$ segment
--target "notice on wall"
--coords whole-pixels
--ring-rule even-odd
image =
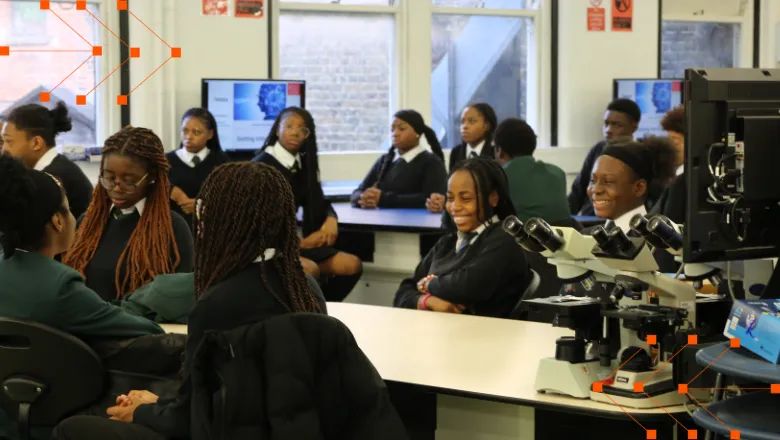
[[[243,18],[263,18],[264,14],[264,0],[236,0],[236,5],[235,16]]]
[[[633,12],[633,0],[612,0],[612,32],[632,32]]]
[[[229,9],[229,0],[203,0],[202,5],[202,15],[221,16],[227,16]]]
[[[605,9],[600,7],[592,7],[587,9],[587,27],[588,31],[605,31],[606,22],[605,15]]]

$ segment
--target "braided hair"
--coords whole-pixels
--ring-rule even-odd
[[[179,250],[174,237],[172,218],[169,203],[170,185],[168,173],[169,167],[161,140],[151,130],[143,128],[126,127],[107,139],[102,150],[103,160],[100,171],[102,176],[106,156],[114,154],[132,157],[146,164],[150,175],[156,175],[156,182],[149,190],[144,211],[117,263],[115,283],[119,299],[154,280],[157,275],[173,273],[180,262]],[[83,275],[94,256],[102,237],[105,225],[110,214],[111,204],[107,190],[98,184],[94,189],[92,200],[78,230],[73,246],[63,259],[63,263],[72,267]],[[128,261],[125,277],[120,279],[120,269],[124,260]]]
[[[459,162],[450,173],[450,177],[458,171],[466,171],[470,173],[475,185],[477,205],[485,218],[479,218],[480,222],[484,222],[496,215],[502,221],[509,216],[516,215],[516,211],[510,197],[508,179],[502,166],[495,160],[483,157],[476,157]],[[457,230],[451,218],[449,211],[447,211],[444,220],[444,224],[447,229],[452,231]],[[498,196],[498,205],[494,208],[488,203],[490,196],[495,191]]]
[[[182,124],[189,118],[195,118],[205,125],[206,128],[213,131],[213,137],[207,141],[206,146],[211,152],[221,152],[222,150],[221,144],[219,139],[218,126],[216,120],[211,112],[204,108],[191,108],[185,112],[181,120]],[[180,143],[180,149],[184,145]]]
[[[493,140],[498,124],[498,119],[494,109],[488,103],[477,103],[466,106],[466,110],[470,108],[476,110],[483,118],[487,124],[489,124],[490,128],[486,134],[484,141],[486,146],[489,147],[493,146]]]
[[[255,162],[232,162],[217,167],[205,181],[200,192],[197,204],[198,231],[195,238],[195,293],[198,298],[212,286],[223,280],[232,272],[247,266],[268,249],[276,249],[276,254],[271,261],[281,277],[289,301],[285,301],[270,288],[264,264],[261,271],[262,282],[280,303],[294,312],[321,312],[315,296],[310,290],[299,259],[299,244],[294,200],[292,190],[282,173],[270,166]]]
[[[428,144],[429,144],[433,153],[443,162],[444,158],[443,152],[437,136],[433,129],[425,124],[423,117],[416,110],[399,110],[393,117],[408,123],[418,135],[424,135]],[[395,146],[391,145],[387,153],[382,158],[382,162],[378,176],[374,186],[378,187],[394,158],[395,152]]]

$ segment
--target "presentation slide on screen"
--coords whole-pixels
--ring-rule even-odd
[[[302,106],[302,82],[294,82],[231,80],[207,80],[207,107],[217,120],[220,142],[225,150],[258,150],[266,138],[276,118],[284,108],[292,106]]]
[[[618,97],[632,99],[639,105],[642,113],[641,121],[636,135],[638,138],[644,135],[663,135],[664,131],[661,127],[660,122],[666,112],[682,103],[682,80],[618,80]]]

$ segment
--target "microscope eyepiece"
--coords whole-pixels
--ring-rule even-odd
[[[683,247],[683,239],[682,234],[677,231],[674,224],[665,216],[658,215],[655,216],[648,222],[647,229],[650,233],[662,240],[668,247],[676,251]]]
[[[547,222],[540,218],[532,218],[527,221],[524,228],[526,233],[551,252],[555,252],[562,248],[565,244],[564,240]]]
[[[667,246],[665,242],[648,230],[648,226],[654,217],[650,217],[650,219],[641,214],[636,214],[630,221],[630,226],[632,230],[640,234],[645,240],[647,242],[655,248],[665,249]]]
[[[617,249],[621,251],[628,252],[632,250],[634,246],[633,244],[626,234],[619,228],[613,228],[609,233],[610,239],[614,244]]]
[[[593,236],[601,250],[609,254],[614,255],[624,253],[630,253],[634,250],[634,245],[626,235],[620,228],[616,227],[607,231],[603,226],[599,226],[594,231]]]
[[[524,224],[515,216],[509,216],[505,218],[502,224],[502,228],[511,236],[516,237],[520,234],[524,233]]]
[[[538,253],[544,252],[547,249],[526,233],[523,222],[515,216],[507,216],[501,225],[504,231],[514,238],[517,244],[529,252]]]
[[[599,246],[603,248],[608,244],[609,240],[609,236],[606,230],[603,226],[596,226],[592,232],[592,236],[596,241]]]

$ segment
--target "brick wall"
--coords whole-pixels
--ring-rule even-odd
[[[739,53],[740,35],[740,25],[723,23],[701,23],[664,21],[662,29],[662,78],[683,78],[685,68],[710,67],[734,67],[734,62]]]

